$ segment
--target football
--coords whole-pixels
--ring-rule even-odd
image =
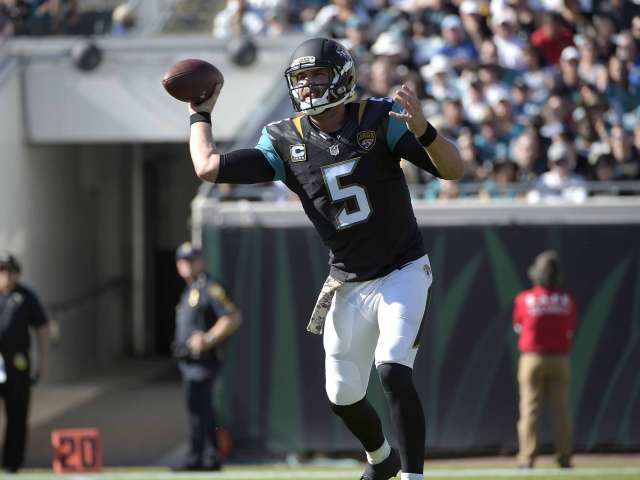
[[[210,96],[218,84],[223,84],[224,80],[223,76],[219,69],[213,65],[205,61],[197,59],[186,59],[178,62],[171,67],[165,74],[162,79],[162,84],[165,89],[170,95],[179,100],[185,102],[200,103]]]

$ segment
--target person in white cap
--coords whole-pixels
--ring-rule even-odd
[[[453,68],[463,68],[469,65],[470,63],[478,58],[478,54],[474,46],[473,42],[466,38],[461,19],[456,15],[447,15],[443,20],[441,24],[441,31],[444,43],[442,47],[437,50],[437,54],[446,56],[449,60],[450,64]]]
[[[578,67],[580,55],[578,49],[572,45],[564,48],[561,54],[559,64],[559,77],[556,85],[565,91],[569,92],[578,90],[580,82],[580,78],[578,72]]]
[[[536,183],[535,188],[527,194],[527,200],[531,203],[536,203],[541,201],[554,203],[559,202],[566,202],[579,203],[584,201],[587,195],[587,191],[585,179],[581,176],[573,173],[570,166],[575,164],[575,151],[569,144],[563,141],[558,141],[551,144],[547,152],[549,171],[542,174]]]
[[[506,9],[494,15],[491,23],[494,34],[493,38],[501,65],[508,68],[518,69],[524,67],[523,56],[523,52],[524,40],[517,35],[517,17],[515,13],[512,9]]]
[[[459,95],[452,81],[452,73],[454,73],[450,66],[449,59],[443,55],[435,55],[431,60],[429,64],[423,66],[420,70],[420,74],[426,82],[426,92],[428,96],[437,100],[442,101],[448,98],[458,97]]]

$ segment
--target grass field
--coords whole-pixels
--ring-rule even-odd
[[[176,473],[158,469],[107,469],[99,474],[80,474],[56,475],[46,471],[29,471],[6,478],[20,480],[103,480],[217,480],[304,480],[308,479],[319,480],[358,480],[362,469],[355,469],[306,467],[294,468],[263,466],[230,466],[222,472],[190,473]],[[590,467],[586,466],[568,470],[561,470],[549,468],[542,468],[525,471],[508,468],[435,468],[425,470],[425,478],[431,480],[473,479],[484,480],[488,479],[515,480],[530,478],[541,480],[595,480],[640,479],[640,466],[612,467]]]

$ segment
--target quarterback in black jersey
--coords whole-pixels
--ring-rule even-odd
[[[411,204],[409,192],[400,164],[401,157],[440,178],[456,180],[462,175],[463,165],[457,149],[427,122],[416,94],[405,84],[390,98],[374,98],[357,102],[352,101],[356,83],[354,62],[348,51],[334,40],[316,38],[303,42],[293,53],[285,75],[296,116],[266,126],[256,147],[220,154],[215,146],[209,118],[220,91],[220,86],[203,104],[190,104],[191,122],[190,149],[196,174],[205,181],[223,183],[259,183],[279,179],[299,196],[305,211],[330,251],[330,272],[315,307],[307,330],[324,335],[326,390],[332,409],[364,446],[368,462],[362,480],[388,480],[402,470],[401,480],[422,480],[425,436],[424,414],[411,377],[433,276]],[[383,433],[379,416],[366,399],[369,373],[374,362],[385,392],[398,438],[398,449],[391,448]]]

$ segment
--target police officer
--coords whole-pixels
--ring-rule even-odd
[[[173,347],[174,356],[178,359],[178,363],[186,389],[186,396],[190,435],[190,448],[186,459],[181,465],[175,466],[173,470],[221,470],[221,462],[217,450],[215,423],[212,398],[212,389],[221,365],[220,348],[225,341],[241,324],[240,314],[222,286],[207,276],[201,251],[187,242],[179,246],[176,252],[176,265],[178,273],[184,280],[186,285],[176,308],[175,337]]]
[[[20,266],[15,256],[6,251],[0,251],[0,394],[4,399],[6,415],[6,423],[3,453],[2,467],[6,472],[15,473],[23,466],[27,432],[27,425],[30,397],[30,386],[45,375],[47,369],[48,353],[48,335],[47,319],[42,307],[34,292],[18,282],[20,271]],[[35,332],[37,348],[37,363],[32,370],[30,356],[30,328]]]

